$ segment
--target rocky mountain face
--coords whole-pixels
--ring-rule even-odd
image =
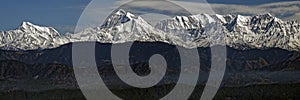
[[[44,49],[55,48],[71,42],[96,41],[103,43],[122,43],[134,41],[143,41],[148,42],[159,41],[188,48],[207,47],[214,45],[221,44],[217,41],[222,41],[224,37],[227,46],[242,50],[247,49],[254,49],[281,48],[287,50],[291,50],[298,51],[300,47],[300,24],[294,21],[285,22],[269,14],[253,16],[231,15],[214,15],[202,14],[187,16],[177,16],[171,19],[162,20],[154,26],[152,26],[142,18],[140,16],[136,16],[123,10],[119,10],[110,16],[104,24],[100,27],[94,27],[88,28],[80,32],[72,34],[61,35],[54,29],[50,27],[41,27],[25,21],[18,29],[14,30],[0,32],[1,42],[0,48],[7,50],[27,50]]]
[[[15,30],[6,31],[0,32],[1,41],[0,39],[1,44],[0,44],[2,49],[15,50],[30,50],[39,49],[52,48],[60,46],[62,44],[68,43],[70,41],[60,38],[62,37],[54,28],[50,27],[44,27],[38,26],[28,22],[23,22],[21,26]]]
[[[190,30],[191,36],[193,40],[197,40],[195,45],[198,47],[202,47],[207,45],[213,40],[208,40],[214,32],[206,31],[211,29],[206,27],[213,23],[218,23],[222,25],[218,26],[213,26],[221,30],[219,34],[225,34],[226,45],[233,47],[237,49],[246,49],[257,48],[262,49],[276,47],[289,50],[299,50],[300,38],[300,24],[296,22],[285,22],[269,14],[253,16],[231,15],[216,15],[198,14],[200,15],[184,16],[178,16],[170,20],[163,21],[156,26],[158,28],[171,33],[175,31]],[[206,40],[208,42],[202,42]]]

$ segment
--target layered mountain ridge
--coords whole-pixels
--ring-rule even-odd
[[[14,30],[0,32],[0,48],[6,50],[27,50],[46,49],[55,48],[65,44],[73,42],[96,41],[103,43],[122,43],[135,41],[150,42],[156,41],[163,42],[188,48],[207,47],[214,45],[223,45],[225,42],[227,46],[240,50],[251,49],[257,49],[278,48],[295,51],[300,51],[300,24],[295,21],[283,21],[275,17],[270,14],[266,14],[254,16],[230,15],[214,15],[202,14],[186,16],[176,16],[171,19],[163,20],[159,22],[154,27],[142,18],[124,10],[120,10],[112,14],[102,26],[87,28],[80,32],[72,34],[66,34],[62,35],[53,28],[51,27],[42,27],[29,22],[25,22],[18,28]],[[223,43],[224,37],[225,39],[224,43]]]
[[[98,41],[95,46],[95,51],[102,51],[96,52],[95,57],[99,73],[109,80],[109,84],[120,86],[113,76],[114,71],[111,56],[111,45],[117,43],[128,44],[125,42],[136,41],[141,41],[136,43],[138,52],[132,52],[130,58],[133,58],[134,63],[131,67],[136,71],[140,71],[145,72],[142,68],[148,68],[147,62],[139,61],[139,57],[148,57],[142,55],[148,55],[152,54],[152,50],[163,50],[165,55],[178,49],[173,45],[178,45],[181,49],[191,48],[195,48],[199,51],[200,65],[200,77],[197,84],[205,85],[211,66],[211,48],[208,46],[217,45],[222,45],[223,38],[226,38],[227,54],[226,71],[221,86],[227,87],[242,87],[250,85],[267,84],[290,84],[299,83],[299,67],[300,63],[299,40],[300,40],[299,23],[291,21],[287,22],[268,14],[253,16],[231,15],[217,15],[202,14],[187,16],[176,16],[170,19],[160,21],[157,25],[152,26],[143,18],[123,10],[119,10],[112,14],[102,26],[88,28],[74,34],[60,34],[54,28],[35,25],[29,22],[23,22],[20,27],[14,30],[0,32],[0,57],[0,80],[3,84],[0,90],[5,92],[14,90],[31,91],[38,91],[58,89],[63,88],[78,89],[73,67],[72,54],[72,45],[77,42],[92,41]],[[178,73],[176,67],[171,65],[168,71],[174,73]],[[191,52],[183,52],[180,56],[189,56]],[[191,72],[198,66],[191,66],[191,69],[185,69]],[[192,57],[185,57],[187,61],[196,59]],[[176,61],[176,57],[173,57]]]

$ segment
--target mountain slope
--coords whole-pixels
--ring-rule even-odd
[[[231,47],[238,49],[248,49],[255,48],[264,49],[269,48],[276,47],[289,50],[299,50],[300,42],[300,24],[294,21],[290,22],[285,22],[269,14],[253,16],[253,17],[249,16],[233,15],[223,15],[225,16],[218,15],[214,15],[198,14],[200,15],[186,16],[178,16],[170,20],[163,21],[156,26],[158,28],[166,31],[171,33],[172,32],[180,30],[191,30],[190,32],[196,40],[200,39],[200,42],[206,41],[213,32],[206,31],[210,29],[205,26],[211,26],[208,24],[215,23],[219,23],[223,26],[214,27],[222,30],[220,34],[226,34],[226,44]],[[204,46],[201,43],[197,43],[198,48]]]
[[[21,26],[15,30],[0,32],[0,39],[1,45],[0,43],[1,48],[6,49],[12,49],[19,50],[17,49],[25,50],[34,49],[38,49],[53,48],[69,42],[70,41],[61,38],[61,36],[54,28],[50,27],[44,27],[38,26],[28,22],[23,22]]]
[[[95,41],[107,43],[122,43],[132,41],[163,41],[167,40],[165,35],[162,31],[158,30],[153,27],[143,19],[140,17],[132,14],[123,10],[119,10],[113,14],[107,20],[101,27],[89,28],[88,28],[83,31],[78,33],[71,36],[71,40],[76,41]]]
[[[1,41],[0,48],[7,50],[26,50],[45,49],[58,47],[61,45],[72,42],[95,41],[103,43],[123,43],[131,41],[142,41],[149,42],[158,41],[185,47],[188,48],[207,47],[221,43],[222,38],[226,38],[226,45],[233,48],[242,50],[249,49],[255,49],[280,48],[282,49],[300,51],[300,24],[294,21],[285,22],[269,14],[253,16],[231,15],[214,15],[202,14],[187,16],[177,16],[171,19],[163,20],[159,22],[156,26],[152,26],[142,18],[140,16],[136,16],[123,10],[120,10],[113,13],[101,27],[92,27],[75,34],[60,35],[56,30],[50,27],[41,27],[25,21],[18,29],[9,31],[0,32]],[[225,33],[225,36],[221,35]]]

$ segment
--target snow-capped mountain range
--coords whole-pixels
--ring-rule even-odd
[[[62,35],[53,28],[51,27],[43,27],[27,22],[23,22],[21,26],[15,30],[3,31],[0,32],[0,48],[7,50],[27,50],[46,49],[55,48],[67,43],[89,41],[97,41],[103,43],[122,43],[134,41],[145,41],[149,42],[158,41],[172,44],[182,46],[187,48],[206,47],[218,44],[223,44],[217,41],[225,38],[227,46],[233,47],[237,49],[246,49],[257,48],[261,49],[272,48],[279,48],[288,50],[299,51],[300,49],[300,24],[295,21],[284,21],[269,14],[266,14],[254,16],[230,15],[214,15],[202,14],[187,16],[177,16],[171,19],[163,20],[159,22],[156,26],[152,26],[142,18],[124,10],[119,10],[107,19],[107,21],[100,27],[87,28],[80,32],[72,34],[66,34]]]

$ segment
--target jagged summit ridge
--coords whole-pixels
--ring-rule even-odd
[[[11,50],[11,49],[16,50],[30,50],[39,49],[52,48],[60,46],[62,44],[69,42],[62,39],[60,34],[54,28],[50,27],[43,27],[36,25],[33,24],[29,22],[23,22],[20,27],[14,30],[4,31],[0,32],[0,46],[2,49],[6,49]]]
[[[200,15],[184,16],[178,16],[172,19],[166,20],[159,23],[156,27],[163,30],[172,32],[180,30],[191,30],[190,33],[192,37],[196,40],[197,47],[202,47],[208,45],[204,43],[210,42],[208,37],[212,35],[215,31],[207,31],[212,29],[206,26],[211,26],[211,24],[218,23],[223,25],[217,27],[226,37],[226,45],[233,47],[237,49],[245,49],[258,48],[262,49],[271,48],[280,48],[290,50],[299,50],[300,44],[300,32],[299,34],[300,27],[299,23],[295,22],[285,22],[275,17],[270,14],[266,14],[254,16],[230,15],[217,15],[198,14]]]
[[[50,33],[48,34],[52,36],[52,37],[56,36],[60,36],[59,32],[55,29],[51,27],[44,27],[36,25],[32,24],[34,23],[26,22],[22,22],[21,26],[17,29],[19,29],[25,31],[29,33],[37,33],[36,31],[44,32],[45,33]]]
[[[89,28],[86,29],[81,32],[75,34],[69,35],[71,41],[77,41],[75,42],[82,41],[97,41],[103,43],[121,43],[133,41],[161,41],[166,42],[166,34],[152,26],[142,18],[140,16],[136,16],[130,13],[123,10],[119,10],[110,16],[103,25],[99,27]]]
[[[1,42],[0,46],[2,49],[15,50],[15,49],[28,50],[54,48],[67,43],[83,41],[97,41],[103,43],[121,43],[133,41],[159,41],[189,48],[206,47],[216,44],[211,41],[214,40],[218,40],[222,38],[226,38],[226,45],[239,49],[246,49],[257,48],[261,49],[272,48],[280,48],[288,50],[295,50],[299,51],[300,45],[300,24],[294,21],[289,21],[287,22],[275,17],[270,14],[266,14],[253,16],[231,15],[220,15],[216,14],[214,15],[202,14],[186,16],[177,16],[171,19],[167,19],[159,22],[154,27],[142,18],[124,10],[118,10],[108,18],[104,24],[100,27],[94,27],[88,28],[78,33],[61,35],[53,28],[49,27],[43,27],[27,22],[23,22],[21,26],[15,30],[6,31],[0,32]],[[225,37],[216,37],[218,34],[225,34]]]
[[[109,28],[115,26],[119,24],[125,23],[131,20],[136,19],[136,16],[133,14],[129,12],[124,11],[126,10],[121,9],[117,11],[110,16],[112,17],[109,17],[106,21],[102,26],[102,27],[107,28]]]

